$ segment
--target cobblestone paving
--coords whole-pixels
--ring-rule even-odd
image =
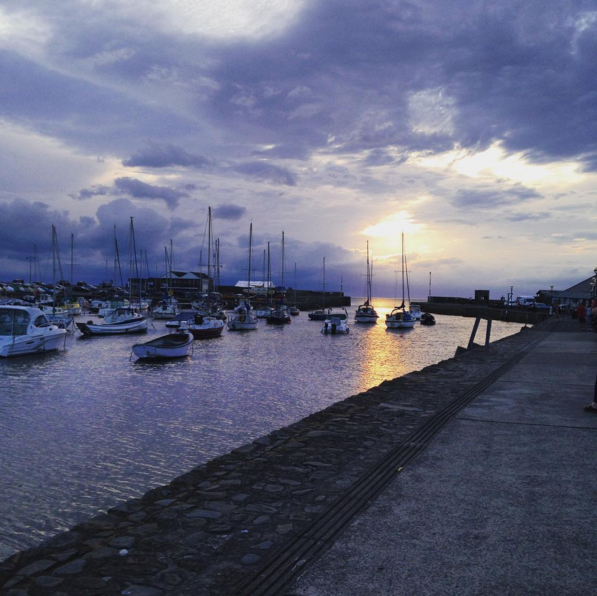
[[[35,547],[16,554],[0,564],[0,594],[8,596],[90,596],[110,594],[137,596],[231,596],[242,582],[258,572],[267,559],[333,505],[355,481],[428,419],[544,334],[538,327],[391,381],[337,403],[290,426],[274,432],[195,469],[164,486],[151,490],[139,499],[128,501]]]

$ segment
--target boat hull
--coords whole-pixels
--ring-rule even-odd
[[[67,331],[63,329],[57,329],[51,335],[31,336],[17,336],[9,341],[0,343],[0,358],[6,358],[32,354],[38,354],[58,350],[64,343]]]
[[[174,334],[170,336],[166,336],[141,344],[135,344],[132,348],[134,354],[140,359],[154,360],[155,359],[169,359],[187,357],[194,338],[190,332],[183,334]],[[181,341],[177,341],[179,335],[184,337],[184,340],[180,338]]]
[[[249,321],[243,321],[232,319],[227,322],[228,328],[232,331],[236,331],[253,330],[257,329],[258,322],[256,318],[255,320]]]
[[[76,325],[84,336],[120,335],[128,334],[147,333],[148,323],[147,319],[144,318],[139,320],[126,323],[110,324],[105,324],[81,323],[77,322]]]
[[[326,321],[321,329],[321,333],[327,335],[340,335],[349,333],[349,327],[345,322],[341,321],[336,322],[334,321]]]
[[[376,324],[377,322],[378,316],[374,315],[356,315],[355,318],[355,322],[359,323],[372,324]]]
[[[216,327],[196,329],[189,329],[189,331],[193,336],[195,340],[204,339],[216,338],[221,336],[224,328],[223,324],[222,326]]]

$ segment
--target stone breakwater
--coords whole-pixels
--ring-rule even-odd
[[[135,596],[229,596],[238,592],[238,587],[255,575],[277,552],[327,512],[361,477],[428,420],[537,339],[539,328],[521,333],[372,388],[196,468],[167,485],[151,490],[139,499],[127,501],[31,549],[17,553],[0,564],[0,594],[8,596],[88,596],[116,594]]]

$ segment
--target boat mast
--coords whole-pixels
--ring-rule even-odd
[[[297,272],[296,261],[294,264],[294,304],[295,308],[297,306],[296,301],[296,292],[297,276]]]
[[[322,296],[322,308],[325,309],[325,290],[326,288],[325,284],[326,278],[325,257],[323,257],[323,266],[322,291],[323,289]]]
[[[53,267],[53,291],[52,314],[55,318],[56,298],[56,251],[57,245],[56,228],[52,223],[52,245]]]
[[[133,219],[134,219],[131,215],[130,220],[130,239],[129,243],[130,245],[129,250],[130,254],[129,275],[129,300],[132,301],[132,268],[134,263],[135,271],[135,276],[138,282],[139,286],[139,303],[141,300],[141,282],[139,274],[135,237]]]
[[[115,252],[114,275],[116,279],[116,273],[119,272],[120,283],[121,287],[124,287],[122,272],[119,253],[118,243],[116,235],[116,225],[114,225],[114,232]]]
[[[247,295],[250,296],[251,278],[251,274],[252,252],[252,222],[250,223],[249,246],[248,269]]]
[[[284,235],[284,231],[282,231],[282,273],[281,277],[282,281],[282,304],[284,303],[285,291],[285,282],[284,278],[285,268],[285,248]]]
[[[73,273],[74,265],[74,235],[75,234],[71,233],[71,257],[70,272],[71,294],[71,299],[73,291],[72,289],[74,282],[74,277]]]
[[[269,292],[270,294],[271,276],[271,266],[270,247],[270,243],[268,240],[267,247],[267,288],[268,304],[269,307],[270,303],[270,297]]]
[[[211,245],[212,221],[211,207],[208,207],[208,250],[207,265],[208,287],[209,292],[209,280],[211,272],[211,260],[212,256]]]
[[[369,240],[367,240],[367,307],[371,301],[371,268],[369,264]]]
[[[402,284],[402,302],[400,308],[405,309],[405,304],[404,300],[405,296],[405,266],[404,243],[404,233],[402,232],[401,255],[401,262]]]

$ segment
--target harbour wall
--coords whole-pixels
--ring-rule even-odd
[[[389,454],[421,444],[417,434],[441,413],[537,339],[541,325],[512,336],[378,386],[348,398],[280,430],[276,430],[146,493],[142,497],[123,503],[31,549],[13,555],[0,564],[0,594],[12,596],[127,594],[133,596],[244,596],[279,592],[261,592],[257,587],[268,570],[290,569],[290,574],[327,546],[350,518],[364,508],[384,483],[377,479],[398,474],[398,468],[387,463]]]
[[[420,302],[421,311],[433,314],[468,317],[474,318],[479,317],[486,319],[534,325],[542,322],[549,318],[549,311],[532,310],[520,307],[494,307],[481,304],[456,304],[437,302]]]

